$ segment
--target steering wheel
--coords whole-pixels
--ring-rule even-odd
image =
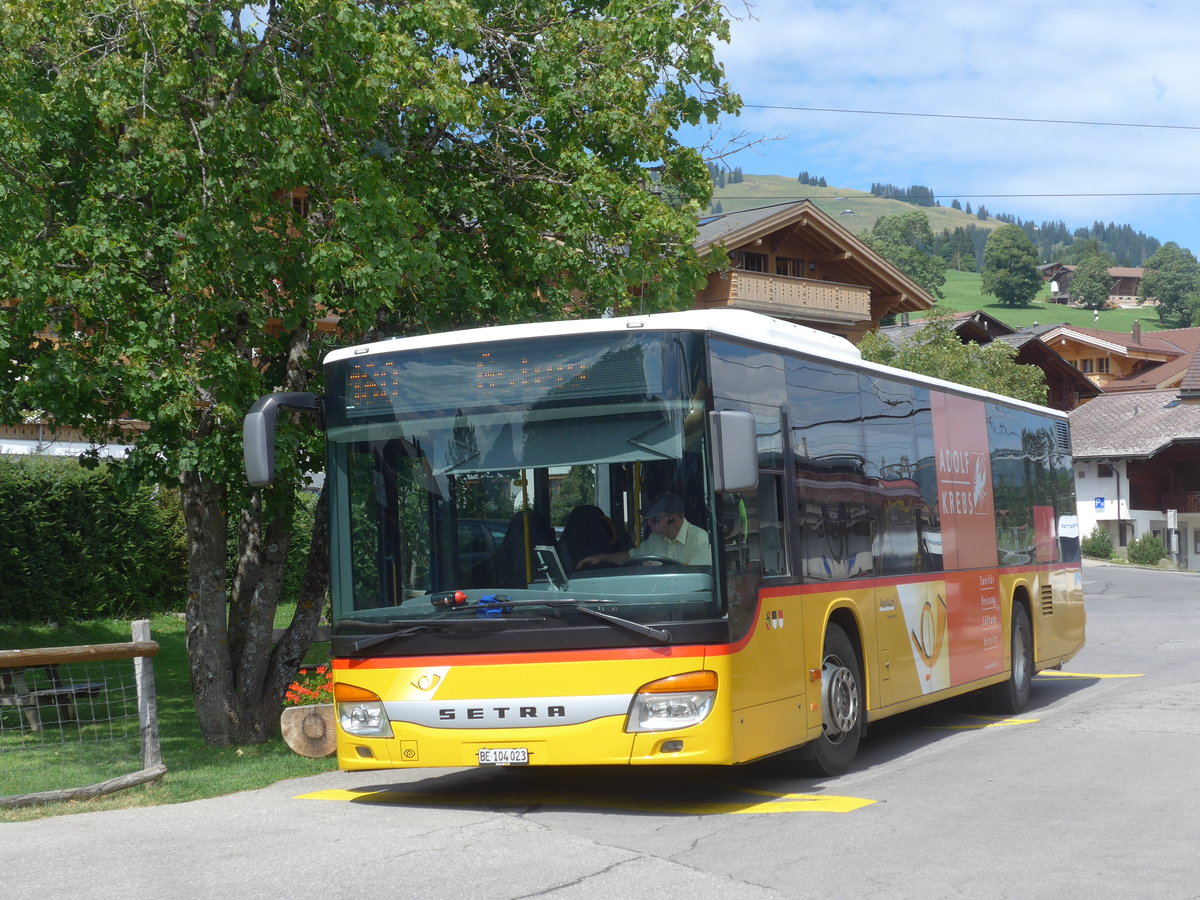
[[[630,559],[629,566],[638,566],[647,564],[656,565],[678,565],[679,561],[664,556],[646,555]]]

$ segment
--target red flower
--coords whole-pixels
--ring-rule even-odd
[[[284,706],[305,705],[332,702],[333,671],[326,665],[320,665],[314,669],[304,668],[298,670],[299,678],[288,686],[284,700]]]

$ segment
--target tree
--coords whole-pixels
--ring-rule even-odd
[[[1145,263],[1145,269],[1140,286],[1140,301],[1156,300],[1159,318],[1163,323],[1185,324],[1190,323],[1194,312],[1200,309],[1200,264],[1190,250],[1181,247],[1174,242],[1168,242],[1156,251]]]
[[[1017,349],[1001,341],[980,345],[974,342],[963,343],[953,328],[954,318],[951,312],[934,309],[915,333],[898,344],[877,332],[866,333],[858,347],[864,359],[1039,404],[1046,403],[1047,389],[1044,372],[1036,366],[1015,363]]]
[[[1093,255],[1085,258],[1076,268],[1069,282],[1069,290],[1072,303],[1094,310],[1104,309],[1107,303],[1110,291],[1113,285],[1113,278],[1109,273],[1109,263],[1103,256]]]
[[[861,237],[865,243],[929,292],[939,298],[943,296],[941,288],[945,281],[946,261],[933,252],[934,239],[927,215],[917,210],[911,210],[896,215],[883,217],[876,221],[870,233]]]
[[[279,482],[252,492],[241,474],[240,423],[252,400],[272,390],[320,390],[319,359],[335,323],[338,340],[526,319],[589,315],[631,302],[648,311],[676,306],[702,283],[705,267],[693,249],[697,214],[712,192],[702,154],[677,143],[677,131],[739,108],[715,58],[714,42],[728,39],[728,24],[716,2],[498,2],[282,0],[247,6],[203,0],[140,4],[99,0],[9,0],[0,29],[0,297],[17,299],[0,308],[0,413],[6,421],[31,410],[54,423],[81,423],[96,442],[121,437],[135,446],[122,472],[180,488],[189,545],[187,636],[192,682],[203,737],[214,744],[263,741],[275,732],[283,693],[312,637],[326,586],[323,501],[295,617],[277,645],[270,640],[298,487],[322,462],[314,426],[283,421],[278,440]],[[236,532],[236,561],[226,559],[229,532]]]
[[[1072,241],[1066,248],[1063,259],[1066,264],[1077,265],[1090,257],[1099,257],[1104,260],[1106,266],[1117,266],[1117,261],[1096,238],[1087,238],[1085,239]]]
[[[1037,269],[1036,250],[1024,230],[1015,225],[1002,225],[995,230],[988,239],[983,254],[984,264],[982,272],[981,288],[984,293],[995,296],[1002,305],[1018,307],[1027,306],[1041,287],[1042,281]]]

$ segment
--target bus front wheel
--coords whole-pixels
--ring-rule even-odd
[[[822,663],[821,696],[823,729],[821,736],[800,749],[800,764],[809,775],[830,776],[844,772],[854,760],[863,731],[864,721],[864,694],[861,670],[854,645],[840,626],[831,623],[825,635]]]
[[[1029,698],[1034,664],[1033,659],[1033,646],[1029,616],[1022,604],[1014,602],[1012,610],[1011,643],[1011,676],[1005,681],[986,689],[986,700],[990,710],[1009,715],[1021,712],[1025,707]]]

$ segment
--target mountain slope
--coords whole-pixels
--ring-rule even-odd
[[[796,178],[772,175],[743,175],[740,183],[727,182],[725,188],[714,188],[712,204],[720,203],[720,212],[730,212],[805,199],[810,200],[828,214],[839,219],[840,223],[854,234],[867,232],[879,218],[918,209],[926,213],[934,233],[972,225],[986,229],[993,229],[1004,223],[992,218],[981,220],[974,215],[947,207],[920,207],[902,201],[877,197],[868,192],[801,184]]]

